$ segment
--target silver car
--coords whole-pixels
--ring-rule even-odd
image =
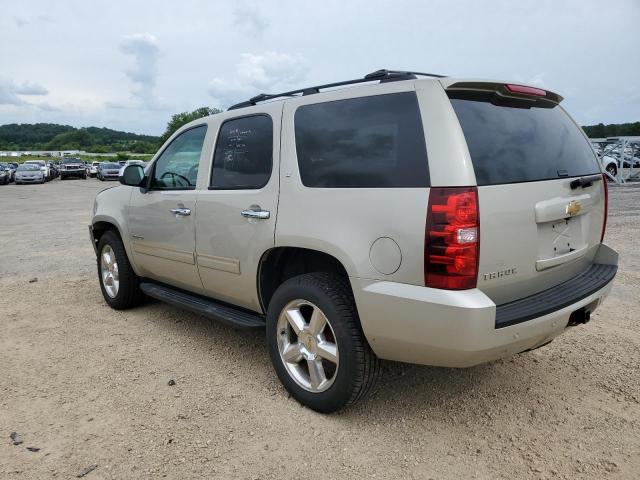
[[[111,180],[118,180],[119,176],[119,172],[121,167],[118,163],[112,162],[102,162],[98,167],[97,173],[97,177],[100,181]]]
[[[542,347],[570,328],[587,323],[611,289],[619,260],[615,251],[603,243],[607,217],[607,181],[585,134],[562,107],[560,94],[520,84],[382,70],[359,79],[252,98],[221,113],[193,121],[177,131],[158,152],[147,169],[132,164],[123,171],[122,186],[98,193],[90,227],[103,299],[114,309],[131,308],[147,295],[242,328],[263,328],[274,370],[292,397],[320,412],[335,411],[365,396],[377,377],[381,359],[450,367],[467,367]]]
[[[25,163],[20,165],[19,165],[16,171],[15,181],[16,185],[20,184],[33,183],[44,183],[46,179],[40,165],[33,163]]]

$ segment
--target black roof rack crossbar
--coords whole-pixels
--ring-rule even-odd
[[[444,75],[405,71],[401,71],[381,69],[366,75],[362,78],[303,88],[286,92],[275,94],[270,94],[262,93],[255,96],[246,101],[238,103],[229,107],[228,111],[255,105],[260,102],[283,97],[315,94],[325,89],[375,81],[385,82],[416,79],[416,76],[428,76],[438,78],[444,78]]]
[[[382,78],[383,79],[388,78],[405,77],[426,76],[438,78],[443,78],[447,77],[444,75],[428,73],[409,71],[401,71],[393,70],[381,69],[366,75],[364,78],[367,78],[373,80]]]

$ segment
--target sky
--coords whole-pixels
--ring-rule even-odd
[[[69,124],[78,127],[96,126],[156,135],[161,134],[171,114],[206,106],[224,108],[262,92],[273,92],[360,77],[381,68],[433,72],[450,76],[509,80],[543,87],[565,96],[563,106],[582,124],[640,122],[640,0],[568,0],[564,1],[530,0],[442,0],[325,0],[321,2],[252,0],[218,1],[147,1],[0,0],[0,124],[45,122]]]

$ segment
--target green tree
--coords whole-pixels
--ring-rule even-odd
[[[157,144],[153,143],[141,141],[137,141],[130,146],[130,151],[134,153],[144,153],[146,154],[151,153],[151,154],[155,153],[157,149]]]
[[[190,112],[183,112],[172,115],[171,119],[170,119],[164,132],[160,138],[160,144],[162,144],[177,130],[184,125],[196,119],[211,115],[218,113],[221,113],[221,110],[214,108],[206,107],[202,107]]]

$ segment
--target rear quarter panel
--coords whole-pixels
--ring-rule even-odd
[[[460,128],[442,86],[436,81],[396,82],[386,84],[348,89],[301,97],[286,101],[283,114],[280,182],[280,198],[275,240],[276,246],[294,246],[318,250],[332,255],[342,263],[350,276],[371,279],[381,279],[424,286],[424,236],[429,188],[309,188],[302,184],[296,153],[294,115],[298,106],[322,102],[407,91],[416,91],[424,127],[432,184],[463,185],[476,184],[465,142],[447,132],[451,129]],[[371,245],[380,237],[392,238],[397,244],[401,253],[400,267],[392,273],[382,273],[373,266],[370,257]],[[432,162],[432,156],[438,164]]]

